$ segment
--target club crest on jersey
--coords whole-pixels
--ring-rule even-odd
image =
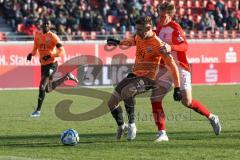
[[[147,52],[150,53],[152,52],[152,47],[148,46],[147,48]]]

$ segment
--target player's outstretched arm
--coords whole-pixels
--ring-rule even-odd
[[[107,45],[112,46],[122,45],[127,46],[135,46],[136,45],[135,40],[135,36],[133,36],[133,37],[121,40],[119,40],[112,38],[108,38],[107,41]]]
[[[112,38],[108,38],[107,41],[107,45],[112,46],[116,46],[120,44],[120,40],[119,40]]]

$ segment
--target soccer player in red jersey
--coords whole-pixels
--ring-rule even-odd
[[[179,101],[181,100],[180,85],[179,72],[177,67],[171,55],[168,54],[159,50],[166,44],[160,40],[152,30],[152,21],[149,16],[139,18],[136,22],[136,29],[137,33],[134,37],[127,39],[121,41],[113,39],[108,39],[107,42],[108,45],[123,45],[136,46],[136,57],[134,66],[132,71],[132,75],[125,78],[117,85],[108,103],[108,106],[112,114],[116,121],[118,126],[116,138],[120,140],[126,127],[123,117],[121,107],[119,107],[119,102],[126,99],[133,98],[137,95],[145,92],[153,88],[154,88],[156,75],[158,70],[160,61],[163,60],[169,67],[172,73],[173,82],[175,86],[174,93],[174,100]],[[136,136],[136,128],[135,123],[128,125],[128,140],[133,140]]]
[[[158,23],[156,33],[159,38],[168,44],[161,52],[166,52],[171,54],[179,68],[180,82],[180,87],[182,98],[181,102],[185,106],[195,111],[209,119],[210,122],[216,135],[219,135],[221,131],[221,127],[220,122],[218,116],[211,113],[203,104],[196,100],[192,98],[192,92],[191,79],[190,66],[188,62],[186,53],[188,48],[188,45],[183,31],[180,25],[171,19],[175,13],[175,5],[168,2],[165,2],[160,5],[159,10],[159,14],[160,18]],[[163,64],[160,68],[157,77],[156,82],[158,87],[154,90],[153,90],[151,98],[152,110],[154,117],[154,119],[159,131],[158,138],[155,140],[158,142],[164,141],[168,141],[168,137],[166,133],[165,122],[165,118],[162,101],[166,94],[170,91],[172,84],[172,79],[170,75],[169,67]]]
[[[40,112],[45,96],[45,92],[49,92],[51,91],[61,84],[66,80],[72,80],[78,83],[78,81],[76,77],[75,77],[70,73],[67,74],[63,77],[53,82],[53,77],[57,70],[58,66],[57,60],[56,57],[59,57],[65,54],[65,50],[60,41],[59,37],[54,33],[50,31],[51,23],[48,19],[43,19],[43,22],[41,26],[42,30],[42,32],[37,32],[34,37],[34,44],[32,52],[28,54],[27,58],[28,59],[26,60],[31,61],[33,55],[34,57],[37,53],[39,54],[39,58],[41,65],[41,81],[39,86],[39,90],[38,103],[36,110],[31,114],[31,117],[38,117],[40,116]]]

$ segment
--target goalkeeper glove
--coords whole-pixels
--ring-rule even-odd
[[[45,61],[48,61],[51,57],[52,56],[48,55],[46,57],[45,55],[42,59]]]
[[[107,45],[111,45],[116,46],[120,44],[120,40],[117,40],[113,38],[108,38],[107,41]]]
[[[179,87],[175,87],[174,90],[174,92],[173,97],[175,101],[181,101],[182,98],[180,88]]]
[[[32,57],[32,53],[29,53],[27,57],[27,61],[31,61]]]

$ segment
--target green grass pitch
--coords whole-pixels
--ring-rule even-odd
[[[55,114],[54,109],[56,104],[63,99],[72,99],[74,102],[71,108],[71,112],[76,113],[84,112],[92,109],[102,101],[87,97],[80,96],[64,95],[56,92],[47,95],[43,107],[41,117],[33,119],[28,116],[32,111],[37,99],[38,91],[34,90],[0,91],[0,160],[13,159],[27,159],[72,160],[123,159],[138,159],[150,160],[157,159],[182,160],[187,159],[208,160],[219,159],[224,160],[235,159],[239,159],[240,151],[240,85],[222,85],[220,86],[193,86],[193,96],[207,106],[209,110],[218,115],[221,121],[222,127],[222,134],[219,136],[215,136],[209,123],[206,118],[201,116],[177,103],[172,100],[171,92],[164,101],[167,121],[167,130],[170,141],[163,143],[155,143],[153,142],[156,137],[156,129],[151,114],[150,103],[148,98],[137,98],[136,121],[138,129],[137,138],[129,143],[124,136],[123,141],[115,141],[115,134],[116,126],[115,122],[109,113],[95,119],[88,121],[76,121],[72,122],[60,120]],[[80,143],[72,147],[63,146],[59,141],[60,134],[68,128],[72,128],[78,131],[80,138]],[[111,92],[111,88],[106,89],[98,89]]]

